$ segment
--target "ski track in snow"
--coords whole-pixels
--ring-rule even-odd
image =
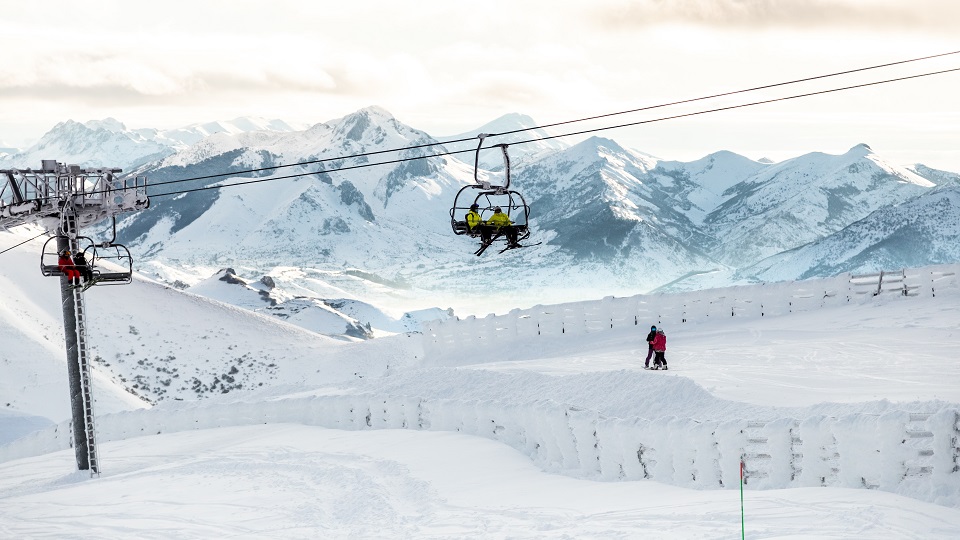
[[[594,482],[543,473],[521,454],[498,443],[454,433],[396,431],[350,432],[286,425],[218,429],[127,440],[104,445],[103,452],[111,456],[110,470],[94,481],[70,470],[71,451],[0,465],[4,480],[0,493],[5,511],[0,519],[0,532],[10,537],[107,538],[318,538],[739,538],[739,493],[689,490],[651,482]],[[862,490],[807,488],[748,492],[747,536],[759,538],[950,538],[960,533],[960,513],[887,493]],[[20,477],[26,487],[10,487],[11,477]]]

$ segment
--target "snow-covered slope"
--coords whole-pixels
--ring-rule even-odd
[[[710,251],[719,259],[733,265],[743,265],[810,242],[839,230],[884,206],[901,203],[931,189],[935,184],[903,168],[892,166],[874,154],[867,145],[859,144],[843,155],[835,156],[818,153],[806,155],[763,168],[756,174],[728,188],[725,200],[705,218],[705,223],[719,244]]]
[[[38,270],[40,240],[36,240],[30,247],[24,246],[3,254],[0,263],[0,286],[5,291],[0,306],[0,362],[3,374],[0,378],[0,407],[7,413],[42,418],[44,422],[59,421],[70,415],[67,379],[66,354],[64,348],[62,315],[58,280],[43,277]],[[108,374],[98,371],[93,382],[98,388],[97,411],[106,413],[148,406],[146,402],[138,398],[123,386],[112,381]],[[21,236],[0,232],[3,247],[10,246],[37,234],[35,230],[29,229]]]
[[[450,315],[446,312],[436,309],[405,313],[396,319],[369,303],[354,299],[317,297],[312,295],[295,295],[285,290],[271,276],[264,276],[258,281],[249,283],[237,276],[233,268],[226,268],[207,279],[188,288],[189,292],[253,311],[273,316],[311,331],[333,338],[349,340],[366,339],[404,332],[420,331],[420,323],[424,318],[441,319]]]
[[[584,267],[622,286],[631,283],[641,289],[649,288],[697,269],[715,268],[716,264],[695,246],[705,241],[688,217],[671,203],[663,185],[648,180],[656,162],[647,156],[624,149],[611,140],[594,137],[518,171],[518,182],[527,192],[536,215],[535,223],[537,230],[552,233],[548,243],[568,258],[570,267]]]
[[[833,234],[799,248],[775,255],[739,271],[740,275],[762,281],[782,281],[849,272],[862,273],[896,269],[908,266],[951,263],[960,260],[960,187],[944,187],[923,194],[916,198],[895,206],[886,206]]]
[[[415,335],[345,345],[313,362],[290,359],[277,363],[285,377],[193,401],[164,400],[150,410],[100,416],[100,477],[74,473],[73,451],[49,428],[0,447],[0,494],[6,502],[0,525],[20,536],[69,535],[80,522],[100,535],[136,536],[158,530],[189,537],[213,530],[258,536],[274,534],[278,520],[310,535],[364,536],[368,534],[487,536],[554,533],[591,537],[628,536],[639,529],[663,532],[663,537],[726,537],[741,522],[737,495],[739,460],[744,459],[747,529],[772,534],[892,537],[907,535],[952,539],[960,529],[960,505],[951,443],[960,404],[955,346],[956,266],[937,270],[950,287],[917,297],[893,295],[832,302],[804,293],[832,286],[817,281],[683,294],[702,303],[697,317],[681,324],[677,310],[667,314],[670,372],[643,371],[645,318],[634,325],[609,298],[581,306],[540,306],[543,314],[567,313],[553,320],[578,324],[573,332],[530,330],[529,338],[500,327],[500,320],[531,321],[533,312],[460,322],[463,344],[458,354],[431,357]],[[109,304],[152,325],[137,335],[153,344],[172,338],[187,324],[220,328],[240,356],[270,332],[257,334],[217,303],[205,300],[186,310],[182,293],[149,294],[135,282]],[[234,364],[208,335],[166,366],[210,365],[213,373]],[[758,300],[797,304],[775,313],[711,317],[708,302],[757,308]],[[24,433],[29,411],[0,417],[0,434]],[[647,313],[681,304],[667,295],[636,299]],[[52,508],[84,510],[68,529]],[[16,371],[4,375],[38,392],[46,391]],[[597,326],[584,326],[588,312],[615,316]],[[244,520],[228,519],[223,505],[243,505]],[[10,455],[42,447],[50,440],[63,450]],[[132,519],[149,503],[149,527]],[[146,312],[166,312],[165,301],[173,301],[172,315],[162,319]]]
[[[178,290],[137,277],[131,285],[94,287],[85,293],[88,337],[95,366],[97,411],[107,412],[145,406],[164,400],[193,400],[227,392],[294,383],[324,364],[327,376],[349,378],[372,372],[381,373],[396,357],[388,351],[372,359],[341,363],[339,359],[352,356],[351,345],[265,315]],[[42,277],[37,270],[41,238],[4,254],[0,281],[8,291],[0,308],[4,348],[0,347],[0,364],[9,375],[0,378],[6,410],[59,421],[69,416],[64,348],[58,279]],[[24,237],[0,232],[6,246]],[[384,337],[382,347],[403,351]]]
[[[955,269],[925,270],[925,297],[840,295],[833,282],[809,281],[637,298],[633,318],[613,309],[620,299],[515,312],[533,295],[558,285],[600,298],[647,279],[659,284],[687,270],[718,268],[724,279],[745,279],[712,260],[735,258],[738,267],[772,246],[815,240],[754,267],[766,280],[835,271],[840,267],[955,257],[958,195],[952,174],[916,167],[904,173],[860,146],[842,156],[810,155],[773,165],[721,152],[689,164],[660,162],[600,138],[519,166],[516,186],[535,202],[541,246],[478,260],[469,253],[469,240],[450,236],[446,213],[452,192],[472,176],[472,167],[450,157],[361,170],[306,177],[163,200],[122,226],[153,274],[192,285],[207,298],[139,278],[131,286],[94,288],[87,292],[97,413],[103,414],[102,477],[93,483],[70,473],[73,453],[51,423],[68,417],[57,282],[36,275],[38,240],[0,256],[0,283],[7,292],[0,304],[0,440],[19,452],[52,441],[65,450],[1,464],[0,496],[12,510],[0,516],[0,528],[20,536],[69,535],[61,511],[78,508],[97,535],[155,534],[157,524],[174,534],[207,534],[212,530],[259,537],[276,531],[276,522],[300,524],[307,535],[368,536],[387,530],[401,536],[518,535],[628,536],[640,529],[664,532],[663,537],[723,537],[736,530],[737,459],[746,458],[747,492],[764,535],[955,538],[960,530],[954,444],[959,403]],[[215,134],[152,172],[170,180],[351,151],[368,151],[430,139],[374,108],[298,133]],[[406,318],[448,314],[424,284],[496,298],[502,317],[466,318],[445,355],[434,355],[414,333],[349,343],[305,329],[329,321],[402,321],[363,299],[370,293],[431,308]],[[643,371],[644,329],[655,322],[670,335],[669,372]],[[143,481],[170,488],[151,490],[149,532],[129,523],[144,506]],[[245,309],[289,299],[289,324]],[[363,494],[345,505],[322,488],[332,485]],[[0,233],[0,247],[12,246],[37,232]],[[224,518],[223,507],[247,504],[243,521]],[[481,477],[462,474],[478,463],[497,463]],[[458,308],[474,300],[458,293]]]
[[[663,194],[662,204],[676,207],[697,224],[702,225],[705,218],[731,196],[730,189],[736,185],[766,169],[768,164],[757,162],[728,151],[720,151],[691,162],[659,161],[650,174],[659,186]]]

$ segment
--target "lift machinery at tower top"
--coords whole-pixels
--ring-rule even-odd
[[[12,169],[0,170],[0,227],[5,229],[29,223],[39,223],[49,231],[57,228],[63,215],[69,214],[74,216],[77,227],[84,227],[120,213],[145,209],[150,205],[146,192],[146,179],[140,176],[130,179],[120,179],[115,175],[122,170],[117,168],[82,168],[77,165],[65,165],[52,160],[43,160],[40,169]]]

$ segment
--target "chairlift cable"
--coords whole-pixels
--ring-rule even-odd
[[[511,145],[528,144],[534,142],[603,131],[712,113],[741,108],[843,91],[941,74],[960,71],[960,67],[943,70],[848,86],[747,103],[633,122],[529,139],[510,143]],[[475,149],[449,151],[423,156],[417,156],[373,163],[369,163],[337,168],[277,177],[268,177],[222,185],[210,186],[151,195],[152,198],[182,194],[199,191],[217,189],[285,179],[295,178],[317,174],[325,174],[382,165],[393,164],[436,157],[466,153],[473,153]]]
[[[435,142],[397,148],[380,150],[342,156],[305,161],[289,164],[236,171],[161,182],[151,183],[151,187],[192,181],[208,179],[274,170],[291,167],[317,164],[334,161],[339,161],[388,153],[392,153],[441,145],[472,141],[478,137],[463,138],[440,142]],[[434,154],[437,155],[448,155],[446,154]]]
[[[777,102],[854,89],[907,80],[953,72],[959,72],[960,68],[949,69],[860,84],[837,88],[812,92],[729,106],[647,120],[639,121],[556,135],[545,136],[511,143],[512,145],[529,143],[614,129],[699,115]]]
[[[806,97],[866,87],[895,82],[960,71],[960,68],[948,69],[902,77],[801,94],[694,112],[647,120],[597,128],[512,142],[511,145],[525,144],[552,139],[602,131],[705,114]],[[370,163],[338,168],[277,177],[262,178],[229,184],[196,188],[153,195],[151,197],[161,197],[214,189],[219,189],[256,183],[278,180],[364,168],[373,166],[391,164],[457,154],[474,152],[473,148],[472,149],[442,152],[425,156],[417,156],[374,163]],[[472,141],[477,137],[471,137],[442,143],[438,142],[396,149],[379,151],[301,163],[251,170],[253,172],[314,163],[333,160],[339,160],[384,153],[393,152],[459,142]],[[881,67],[960,53],[958,51],[865,68],[816,77],[821,78]],[[159,185],[170,184],[200,179],[243,174],[243,170],[229,173],[164,182],[152,185]],[[41,236],[45,233],[39,235],[3,250],[0,254],[5,253]],[[488,134],[489,137],[533,130],[541,126],[496,134]],[[635,111],[625,111],[621,113],[612,113],[608,116]],[[813,78],[797,80],[792,82],[806,81]],[[559,123],[550,125],[559,125],[564,123]],[[781,85],[793,83],[781,83]],[[758,89],[767,87],[756,87]],[[571,123],[576,121],[564,122]],[[745,92],[750,90],[739,91]]]
[[[465,153],[473,153],[474,149],[466,149],[464,150],[449,151],[429,155],[404,158],[373,163],[368,163],[331,169],[306,172],[283,176],[274,176],[221,185],[206,186],[202,187],[178,191],[150,195],[151,198],[161,197],[229,187],[246,185],[279,180],[297,178],[307,176],[324,174],[383,165],[402,163],[404,162]]]
[[[31,238],[17,244],[1,251],[0,250],[0,254],[2,254],[12,250],[31,241],[36,239],[46,234],[46,231],[45,231]]]
[[[485,134],[489,137],[500,136],[615,116],[694,102],[794,84],[872,70],[953,55],[960,54],[959,50],[954,51],[837,72],[738,90],[633,109],[524,128],[493,134]],[[373,151],[350,155],[305,161],[289,164],[201,176],[155,183],[151,184],[152,187],[177,183],[275,170],[283,168],[315,164],[403,151],[464,142],[476,140],[477,136],[440,142],[435,142],[397,148]]]
[[[920,61],[956,54],[960,54],[960,50],[917,58],[849,70],[799,79],[785,82],[769,84],[741,90],[730,91],[703,97],[687,99],[673,102],[600,115],[573,120],[553,123],[530,128],[525,128],[493,134],[499,136],[506,135],[533,130],[580,122],[613,116],[660,108],[733,95],[805,82],[832,77]]]

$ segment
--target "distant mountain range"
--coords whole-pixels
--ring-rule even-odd
[[[464,135],[436,137],[406,125],[381,108],[371,107],[302,130],[277,121],[243,119],[167,131],[127,130],[117,121],[59,124],[33,148],[0,159],[0,166],[38,166],[41,159],[115,166],[150,178],[152,207],[120,222],[120,237],[134,252],[139,270],[168,283],[203,288],[201,282],[228,269],[245,284],[269,279],[277,313],[315,327],[322,324],[302,314],[304,309],[327,310],[345,299],[372,303],[428,296],[512,294],[531,303],[548,291],[565,290],[565,299],[804,278],[960,261],[959,232],[960,175],[919,165],[904,167],[889,163],[863,143],[838,156],[814,152],[777,163],[752,160],[724,150],[691,162],[667,161],[621,146],[611,139],[593,137],[570,146],[552,139],[523,143],[548,135],[526,115],[507,115]],[[456,142],[480,134],[532,129],[504,137],[489,137],[485,146],[509,142],[513,166],[513,187],[522,193],[531,207],[532,248],[473,256],[476,242],[451,232],[449,210],[459,189],[473,183],[476,139]],[[482,151],[480,178],[502,178],[502,158],[498,149]],[[364,337],[364,318],[337,313],[350,336]],[[257,179],[244,187],[202,189]],[[402,158],[434,155],[428,159],[398,162]],[[392,152],[383,151],[422,145],[433,146]]]
[[[270,120],[252,117],[243,117],[230,121],[195,124],[176,129],[160,130],[151,128],[130,130],[123,123],[111,118],[80,123],[70,120],[58,124],[41,138],[36,144],[25,150],[13,148],[0,148],[0,168],[37,168],[43,159],[55,159],[63,163],[77,164],[83,166],[112,166],[126,170],[161,159],[177,152],[184,150],[208,137],[219,133],[236,134],[252,131],[265,132],[277,131],[286,132],[298,129],[280,120]]]

